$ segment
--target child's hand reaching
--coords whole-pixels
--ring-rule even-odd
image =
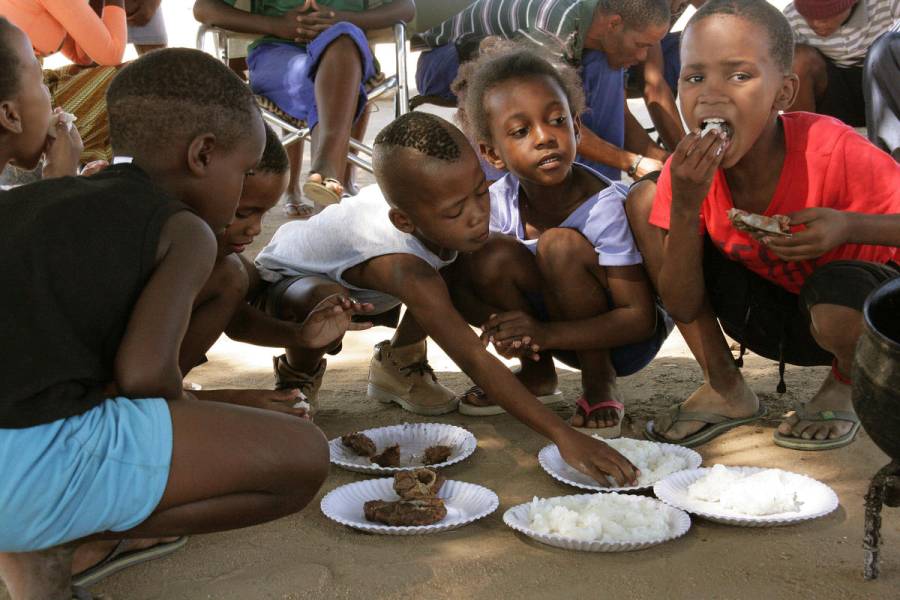
[[[724,133],[709,133],[701,137],[700,130],[694,130],[682,139],[672,156],[670,167],[673,200],[672,209],[696,215],[709,191],[714,175],[722,160],[729,143]]]
[[[804,229],[794,233],[790,237],[762,236],[759,240],[781,259],[788,261],[810,260],[821,256],[833,249],[848,242],[850,229],[849,217],[841,211],[822,207],[814,207],[800,210],[790,215],[792,225],[805,225]]]
[[[325,348],[343,336],[346,331],[364,330],[373,327],[371,322],[355,323],[351,320],[353,315],[371,312],[374,308],[372,304],[366,303],[359,303],[345,296],[338,294],[334,294],[319,302],[300,325],[297,337],[297,346],[309,348]]]
[[[609,486],[608,476],[612,477],[619,486],[628,486],[634,484],[640,474],[639,470],[626,458],[608,445],[597,439],[568,428],[560,439],[555,440],[561,455],[567,464],[591,477],[602,486]]]
[[[545,346],[546,338],[546,328],[544,324],[522,311],[511,311],[497,314],[492,314],[487,322],[483,324],[481,337],[483,344],[493,343],[498,352],[506,358],[529,358],[535,361],[541,360],[538,352]]]

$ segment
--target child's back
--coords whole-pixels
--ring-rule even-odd
[[[8,220],[7,231],[0,242],[0,270],[11,294],[6,294],[0,359],[6,388],[0,408],[0,428],[26,427],[82,413],[103,401],[110,394],[103,389],[113,380],[113,362],[135,301],[153,269],[161,228],[172,214],[188,208],[155,186],[144,172],[129,165],[117,165],[92,178],[76,177],[49,179],[0,194],[0,207]]]

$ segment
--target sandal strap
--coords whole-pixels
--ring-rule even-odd
[[[595,404],[589,404],[585,396],[580,396],[576,402],[576,404],[582,411],[585,417],[590,417],[590,415],[600,409],[613,408],[618,411],[624,411],[625,407],[624,404],[616,400],[612,399],[605,400]]]
[[[660,414],[654,421],[654,430],[660,433],[668,432],[675,423],[683,421],[697,421],[713,425],[731,420],[727,417],[719,414],[704,412],[686,411],[682,410],[683,402],[673,405]]]
[[[860,418],[852,411],[836,410],[811,411],[807,408],[805,403],[795,402],[793,407],[798,419],[806,421],[819,422],[823,422],[837,420],[847,421],[853,423],[858,423]]]

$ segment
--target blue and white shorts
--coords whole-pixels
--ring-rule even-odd
[[[171,417],[166,400],[159,398],[134,400],[120,397],[106,401],[83,414],[29,428],[0,430],[0,552],[21,552],[43,550],[99,532],[129,530],[146,520],[159,504],[167,485],[171,461],[173,440]]]

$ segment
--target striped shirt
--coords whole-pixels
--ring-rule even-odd
[[[796,43],[808,45],[817,49],[837,66],[845,68],[863,66],[868,50],[879,36],[892,29],[896,30],[900,21],[900,0],[859,0],[848,20],[828,37],[821,37],[814,33],[804,18],[798,12],[792,2],[785,7],[783,11],[790,24],[794,34]]]
[[[449,44],[469,33],[480,37],[495,35],[508,39],[524,38],[552,49],[555,54],[559,54],[569,60],[579,60],[583,51],[585,35],[591,23],[598,0],[478,0],[462,11],[439,25],[416,36],[413,41],[413,49],[427,49]]]

